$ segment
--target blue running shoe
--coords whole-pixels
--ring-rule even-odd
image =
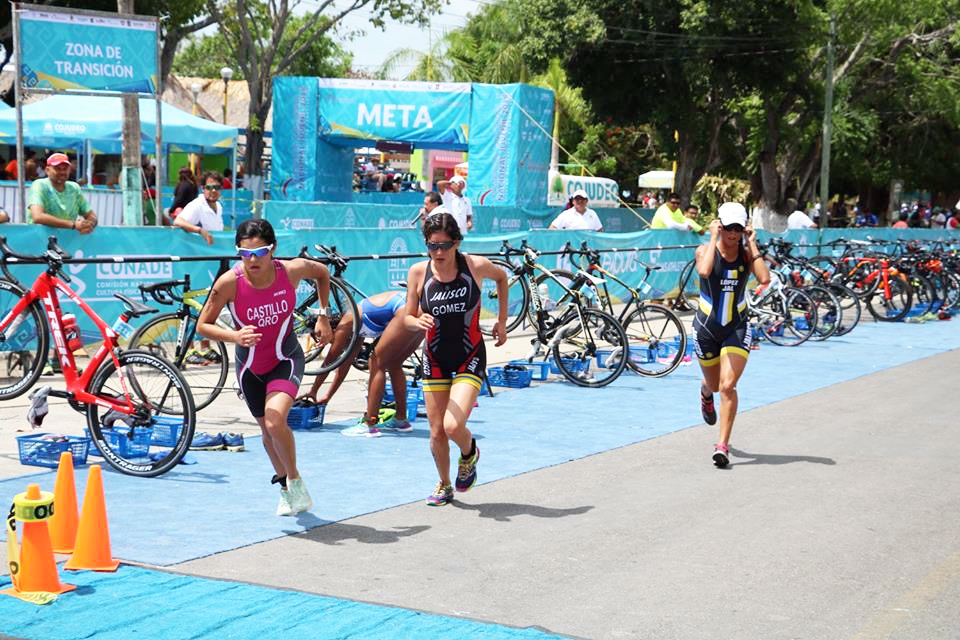
[[[242,434],[232,433],[223,433],[222,436],[226,450],[233,452],[241,452],[245,450],[244,443],[244,438]]]
[[[445,485],[441,482],[439,482],[434,492],[426,500],[426,504],[429,506],[443,506],[452,502],[454,493],[453,488],[450,484]]]
[[[204,450],[206,451],[221,450],[225,448],[223,434],[218,433],[213,435],[203,432],[194,435],[194,437],[189,448],[191,450]]]
[[[388,420],[378,425],[378,429],[393,431],[403,433],[407,433],[412,431],[413,427],[408,420],[400,420],[393,416]]]
[[[459,459],[459,465],[458,474],[455,484],[457,492],[465,492],[472,488],[476,482],[477,478],[477,472],[476,467],[479,457],[479,449],[476,445],[475,439],[472,443],[474,454],[466,459],[461,455]]]

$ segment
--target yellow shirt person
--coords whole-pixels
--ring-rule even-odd
[[[651,223],[650,229],[662,229],[691,230],[697,233],[703,232],[703,227],[694,221],[686,217],[680,207],[680,199],[679,195],[675,193],[671,193],[666,202],[657,209]]]

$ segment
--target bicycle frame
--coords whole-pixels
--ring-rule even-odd
[[[116,332],[110,327],[60,278],[45,272],[40,274],[31,288],[0,323],[0,334],[34,301],[42,300],[55,350],[63,372],[68,394],[79,403],[99,405],[128,415],[134,413],[134,405],[131,400],[125,376],[115,352],[118,347]],[[74,354],[68,349],[63,330],[61,306],[56,291],[61,291],[83,311],[96,325],[103,337],[103,342],[91,359],[90,365],[78,376]],[[124,404],[86,392],[91,380],[108,355],[112,358],[120,378],[125,400]],[[119,318],[125,323],[129,318],[122,312]]]

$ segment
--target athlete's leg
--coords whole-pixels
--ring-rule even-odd
[[[371,375],[368,396],[367,415],[375,415],[381,403],[385,384],[383,372],[389,373],[396,403],[396,416],[398,420],[408,419],[406,403],[406,383],[403,368],[403,362],[415,352],[423,338],[423,332],[412,332],[403,327],[403,313],[398,313],[390,322],[378,342],[373,354],[376,358],[381,375],[374,377],[374,368],[372,364],[370,370]]]
[[[349,342],[353,328],[353,312],[347,312],[341,318],[334,331],[334,336],[327,354],[322,364],[328,364],[337,358]],[[338,382],[342,383],[356,355],[355,351],[336,371],[333,385],[338,387],[337,376],[341,376]],[[316,398],[321,385],[326,379],[330,372],[316,376],[308,396]],[[326,402],[334,394],[328,391]]]
[[[443,390],[432,390],[425,387],[425,402],[430,428],[430,448],[433,455],[440,479],[444,486],[450,485],[450,467],[449,438],[444,428],[444,423],[450,396],[450,388]]]
[[[338,390],[345,380],[355,360],[357,355],[363,346],[363,340],[358,340],[350,354],[336,370],[331,384],[324,393],[316,396],[318,404],[327,404]],[[317,377],[311,389],[311,395],[316,394],[320,386],[328,374],[324,374]]]
[[[258,417],[256,420],[262,431],[262,442],[265,450],[278,477],[285,477],[286,471],[275,449],[272,441],[267,431],[265,417]]]
[[[275,467],[279,464],[276,475],[285,476],[290,480],[300,478],[296,463],[296,453],[294,436],[287,422],[287,417],[294,400],[293,396],[283,391],[272,391],[267,394],[264,419],[262,427],[264,443]]]
[[[461,450],[461,455],[465,457],[471,453],[473,436],[466,425],[479,393],[480,381],[465,383],[460,379],[455,379],[451,388],[449,401],[446,410],[443,423],[444,429],[449,439],[454,441]]]
[[[738,396],[736,387],[746,365],[747,358],[739,353],[735,353],[725,350],[720,357],[718,390],[720,394],[719,423],[719,442],[725,445],[729,442],[731,432],[738,405]]]

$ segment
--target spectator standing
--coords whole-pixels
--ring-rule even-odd
[[[202,236],[209,246],[214,242],[210,231],[222,231],[224,228],[222,216],[222,205],[219,201],[222,188],[222,177],[217,171],[207,171],[203,177],[203,192],[184,207],[174,221],[174,225],[179,227],[190,233],[197,233]]]
[[[935,213],[931,216],[930,223],[931,228],[937,229],[941,229],[945,228],[947,220],[947,216],[942,209],[938,208]]]
[[[463,195],[466,185],[466,180],[461,176],[455,174],[449,181],[443,180],[438,181],[437,186],[445,207],[455,219],[462,234],[466,235],[468,230],[472,230],[473,226],[472,206],[469,198]]]
[[[89,207],[78,184],[68,179],[72,165],[67,155],[62,153],[52,153],[47,160],[47,177],[35,180],[29,189],[27,218],[29,222],[56,228],[67,228],[75,230],[82,234],[90,234],[97,225],[97,216]]]
[[[900,212],[898,221],[893,224],[891,228],[898,229],[905,229],[910,227],[907,221],[909,216],[909,215],[906,211]]]
[[[222,189],[227,190],[233,188],[232,177],[233,174],[231,168],[226,168],[223,173]]]
[[[803,211],[798,209],[789,215],[787,219],[787,229],[810,229],[817,228],[817,224]]]
[[[960,202],[958,202],[958,207],[954,209],[952,217],[947,220],[946,227],[947,229],[955,231],[960,229]]]
[[[657,209],[652,220],[650,228],[655,229],[691,230],[697,233],[703,233],[703,227],[694,221],[688,220],[680,209],[680,195],[672,191],[669,195],[665,203]]]
[[[8,180],[18,180],[17,170],[18,164],[16,155],[14,155],[12,159],[7,163],[4,169]],[[36,151],[27,149],[24,154],[25,156],[25,161],[34,160],[34,168],[35,166],[35,161]],[[28,170],[25,174],[25,180],[29,181],[35,177],[35,172],[31,175]]]
[[[423,202],[423,206],[419,211],[418,219],[422,223],[426,218],[434,213],[450,213],[443,205],[441,195],[433,190],[425,194]]]
[[[174,199],[169,210],[172,217],[176,217],[185,206],[197,198],[199,191],[192,170],[186,166],[180,168],[178,172],[178,182],[175,188],[174,195]]]
[[[549,225],[550,230],[574,230],[603,231],[602,223],[595,211],[587,207],[588,199],[586,192],[582,189],[577,189],[572,196],[573,207],[567,209],[560,213]]]

